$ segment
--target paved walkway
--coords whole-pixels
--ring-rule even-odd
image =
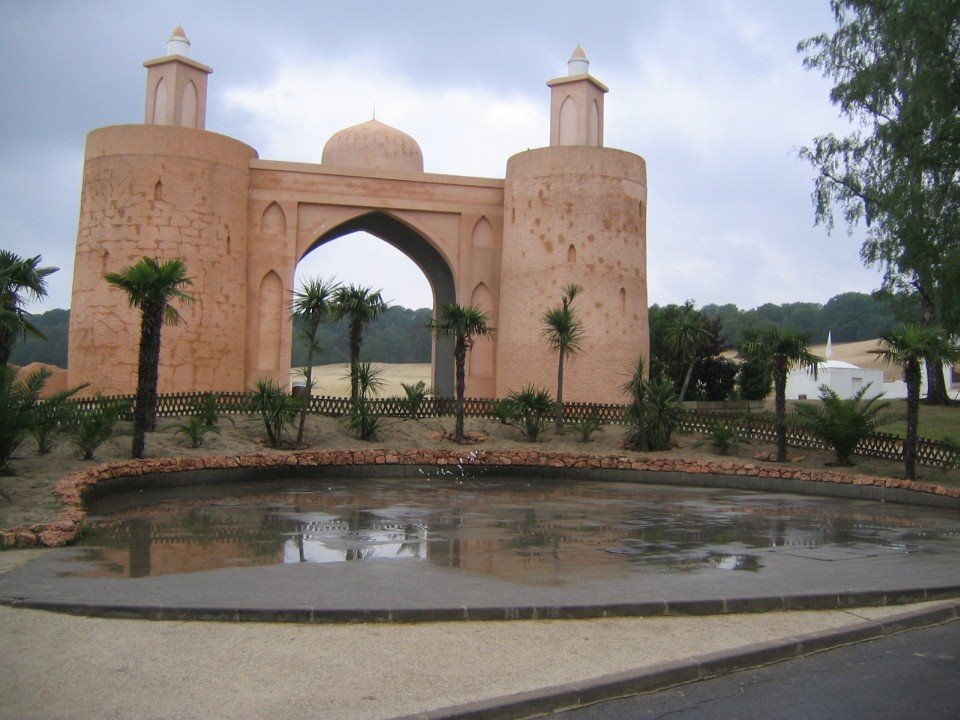
[[[920,624],[947,621],[957,617],[958,602],[947,601],[916,606],[688,617],[660,617],[549,621],[433,622],[414,624],[302,624],[153,621],[83,617],[0,606],[0,718],[161,718],[384,719],[404,716],[438,718],[522,717],[543,709],[689,680],[699,676],[771,661]],[[13,551],[0,554],[1,581],[56,561],[57,552]]]

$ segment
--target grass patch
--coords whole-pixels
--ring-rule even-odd
[[[921,403],[919,415],[919,428],[918,433],[921,438],[940,441],[946,440],[953,443],[960,444],[960,407],[927,406]],[[897,419],[878,428],[879,432],[888,433],[903,436],[906,430],[906,400],[892,400],[888,412]]]

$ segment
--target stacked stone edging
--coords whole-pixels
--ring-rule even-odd
[[[260,453],[228,456],[176,457],[111,462],[66,475],[55,484],[53,493],[64,505],[58,520],[44,524],[26,525],[0,530],[0,547],[59,547],[75,541],[81,533],[86,514],[82,502],[84,491],[103,480],[158,474],[212,470],[297,466],[413,465],[418,466],[502,466],[623,470],[627,471],[756,477],[878,487],[939,495],[960,501],[960,489],[915,481],[827,470],[789,468],[743,461],[602,455],[574,452],[560,452],[445,449],[377,449],[364,450],[301,451],[282,454]]]

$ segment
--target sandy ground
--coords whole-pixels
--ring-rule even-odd
[[[895,366],[888,365],[879,360],[877,355],[871,351],[879,349],[876,338],[857,342],[833,344],[830,359],[848,362],[865,369],[884,371],[884,382],[891,382],[902,379],[902,370]],[[813,354],[827,358],[827,344],[810,345],[810,350]],[[722,353],[727,357],[734,358],[738,354],[733,349]]]
[[[431,382],[431,364],[398,364],[374,363],[374,367],[384,370],[381,379],[385,382],[379,394],[382,397],[404,397],[405,393],[402,386],[404,383],[412,385],[422,380],[429,389]],[[344,364],[320,365],[313,368],[314,395],[319,395],[339,397],[350,396],[349,364]],[[291,380],[304,379],[304,369],[296,368],[291,371]]]
[[[249,623],[165,622],[88,618],[0,607],[0,716],[6,720],[96,718],[149,720],[155,718],[201,719],[340,720],[383,719],[597,677],[807,633],[824,631],[902,612],[904,608],[871,608],[842,611],[773,613],[732,616],[418,624],[310,625]],[[42,551],[9,551],[0,555],[0,572],[6,571]]]
[[[891,382],[902,379],[902,369],[896,366],[892,366],[879,360],[877,355],[871,351],[878,350],[878,344],[876,339],[840,344],[833,344],[831,359],[848,362],[865,369],[884,371],[884,382]],[[811,346],[811,352],[822,357],[827,357],[827,348],[826,344]]]

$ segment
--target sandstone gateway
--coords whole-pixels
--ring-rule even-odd
[[[631,363],[648,349],[646,262],[646,176],[644,159],[632,153],[603,147],[604,85],[589,74],[587,58],[579,47],[568,62],[569,75],[548,81],[551,94],[550,145],[509,157],[504,180],[425,173],[419,144],[408,135],[375,120],[342,130],[328,139],[320,164],[264,160],[244,142],[204,130],[209,67],[188,57],[189,41],[179,27],[169,39],[166,56],[148,61],[145,124],[100,127],[87,140],[73,287],[69,352],[69,384],[84,382],[107,394],[132,394],[135,388],[140,317],[102,277],[147,256],[183,259],[194,282],[195,303],[180,307],[185,323],[164,330],[159,392],[243,391],[263,376],[288,384],[292,337],[289,304],[297,262],[317,246],[356,231],[366,231],[397,247],[418,265],[431,284],[435,306],[453,301],[486,309],[497,331],[491,339],[478,341],[469,358],[467,393],[476,397],[502,396],[531,382],[555,391],[556,360],[540,335],[542,313],[558,303],[562,287],[576,281],[586,289],[577,302],[585,327],[585,349],[565,370],[565,398],[572,401],[621,402],[619,389]],[[433,379],[437,394],[453,395],[452,347],[437,342],[433,349]]]

